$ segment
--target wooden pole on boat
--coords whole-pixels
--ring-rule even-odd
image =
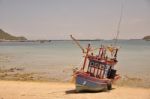
[[[101,63],[100,65],[100,70],[99,77],[101,80],[102,76],[102,72],[103,68]]]
[[[76,39],[71,35],[70,36],[72,39],[78,46],[82,51],[84,53],[85,52],[84,49]]]
[[[98,65],[96,76],[98,78],[99,75],[98,74],[100,69]]]
[[[88,44],[88,46],[86,54],[84,61],[84,63],[82,69],[83,70],[84,70],[88,56],[88,54],[90,50],[90,44]]]

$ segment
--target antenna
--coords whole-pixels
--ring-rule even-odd
[[[116,45],[119,37],[120,29],[120,25],[122,20],[123,12],[124,4],[123,6],[123,2],[122,0],[121,6],[121,10],[120,17],[117,28],[117,33],[115,39],[115,43],[114,44]]]

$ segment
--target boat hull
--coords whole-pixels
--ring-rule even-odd
[[[111,82],[101,79],[100,79],[86,75],[82,74],[78,74],[76,77],[76,90],[77,92],[86,91],[101,91],[109,89],[108,88],[108,83],[109,83]]]

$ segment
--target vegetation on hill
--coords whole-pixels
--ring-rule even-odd
[[[13,36],[7,33],[1,29],[0,30],[0,40],[28,40],[24,37],[19,37]]]
[[[146,36],[142,39],[145,40],[150,41],[150,36]]]

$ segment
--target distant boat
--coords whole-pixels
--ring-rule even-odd
[[[39,40],[40,43],[51,42],[51,40]]]
[[[40,40],[40,43],[44,43],[45,41],[44,40]]]

